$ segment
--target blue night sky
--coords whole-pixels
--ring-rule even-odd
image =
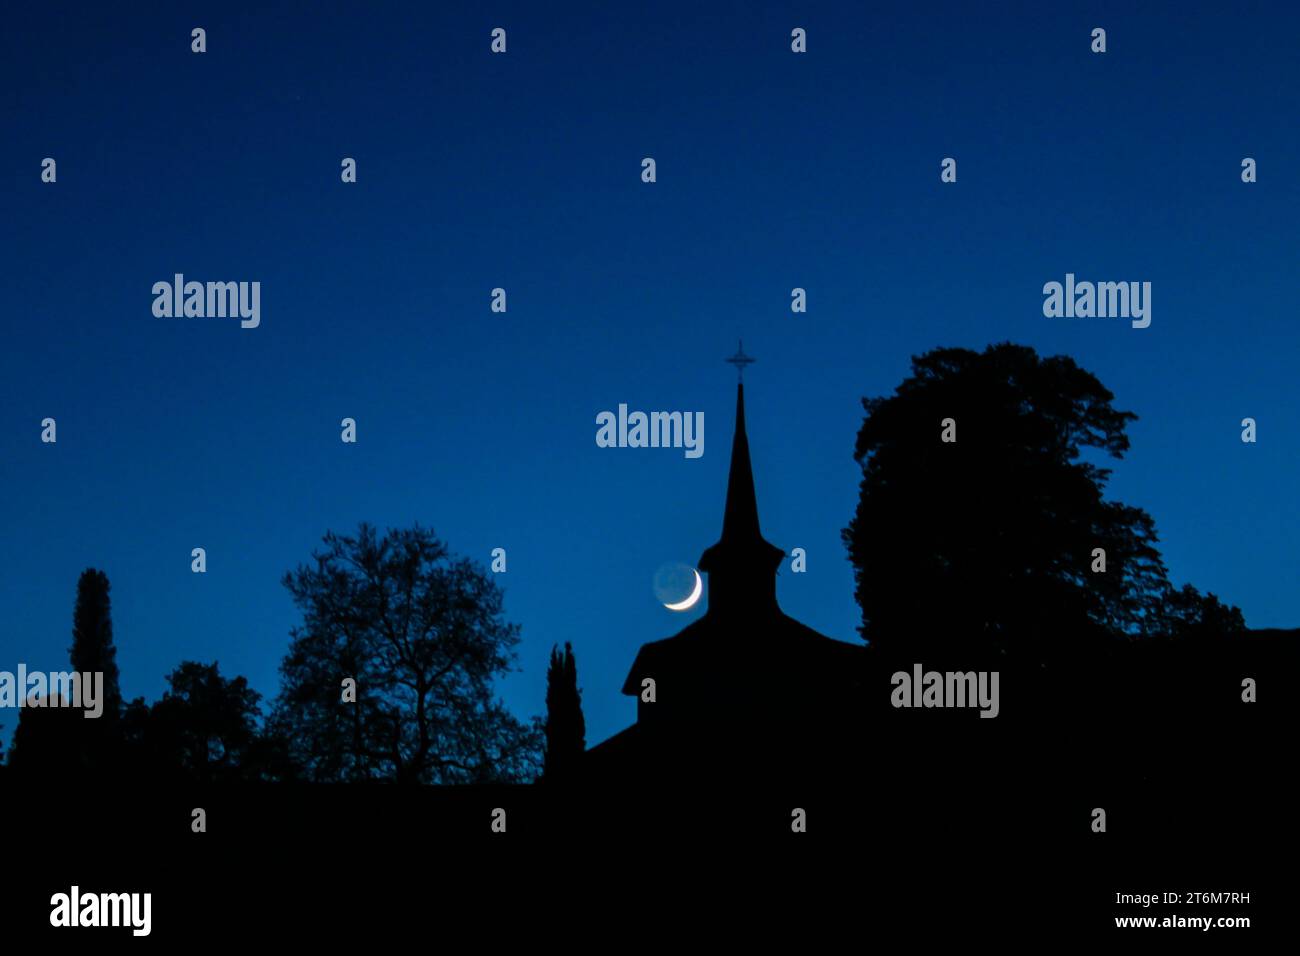
[[[542,713],[548,650],[568,639],[576,650],[591,743],[634,720],[634,703],[617,692],[640,644],[671,635],[700,613],[672,614],[657,604],[651,579],[665,561],[693,563],[720,532],[736,388],[727,357],[740,336],[759,362],[746,373],[747,414],[764,535],[780,547],[807,549],[807,574],[782,573],[777,593],[786,612],[831,636],[856,641],[851,569],[838,536],[855,508],[858,471],[851,457],[863,396],[890,393],[917,352],[1009,340],[1076,358],[1139,416],[1109,493],[1154,515],[1171,575],[1241,606],[1250,627],[1299,626],[1300,339],[1295,312],[1300,14],[1287,4],[618,4],[148,4],[9,7],[0,37],[4,314],[0,372],[0,668],[64,669],[78,572],[91,565],[109,573],[123,694],[155,699],[180,660],[216,661],[271,698],[296,612],[280,580],[332,530],[423,524],[486,566],[493,547],[507,548],[506,611],[523,628],[518,667],[500,690],[519,715]],[[261,327],[244,331],[234,319],[155,319],[151,286],[180,272],[190,279],[261,281]],[[1080,279],[1152,282],[1152,321],[1044,318],[1042,285],[1070,272]],[[597,448],[595,415],[618,407],[705,412],[705,451]],[[508,54],[490,55],[489,32],[508,30]],[[191,548],[207,548],[208,574],[190,573]],[[940,160],[958,159],[958,183],[940,184]],[[207,28],[208,53],[189,52],[193,26]],[[357,158],[358,183],[339,182],[343,156]],[[358,420],[358,444],[340,442],[341,418]],[[790,53],[793,27],[808,30],[808,54]],[[1089,52],[1094,26],[1107,28],[1108,53]],[[1258,159],[1259,182],[1240,182],[1244,156]],[[40,443],[44,417],[58,420],[58,444]],[[808,289],[807,314],[789,310],[794,286]],[[1258,444],[1239,440],[1245,416],[1258,419]],[[488,309],[495,286],[508,290],[508,313]],[[57,184],[39,181],[45,156],[58,160]],[[640,182],[645,156],[657,159],[658,183]]]

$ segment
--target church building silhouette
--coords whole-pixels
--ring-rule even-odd
[[[721,538],[700,557],[698,568],[707,578],[707,612],[675,635],[641,646],[621,691],[638,699],[636,723],[586,751],[583,775],[595,780],[701,778],[816,774],[830,760],[843,759],[842,745],[853,703],[861,699],[865,648],[826,637],[783,613],[776,599],[776,578],[785,554],[761,534],[746,425],[743,380],[737,390],[736,418]]]

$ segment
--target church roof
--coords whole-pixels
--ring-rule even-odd
[[[640,649],[621,690],[624,695],[638,696],[641,692],[641,680],[649,675],[660,682],[665,675],[684,672],[712,675],[777,672],[794,681],[802,674],[853,676],[862,660],[866,648],[827,637],[778,610],[771,616],[756,620],[737,622],[734,627],[707,614],[671,637],[644,644]]]

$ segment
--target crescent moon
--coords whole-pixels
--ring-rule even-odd
[[[664,604],[665,608],[674,611],[684,611],[689,609],[697,603],[702,593],[702,578],[697,570],[692,569],[695,576],[695,582],[693,591],[689,596],[679,603],[668,603]]]

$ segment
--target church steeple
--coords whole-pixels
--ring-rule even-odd
[[[745,422],[743,382],[738,383],[736,417],[721,540],[703,552],[698,569],[707,574],[709,590],[708,613],[732,614],[769,611],[776,606],[775,575],[785,553],[762,538],[760,529],[753,475]],[[743,354],[743,348],[729,362],[736,364],[742,375],[744,366],[754,361]]]
[[[761,540],[761,535],[745,421],[743,383],[738,385],[735,425],[723,524],[723,540],[742,541]]]

